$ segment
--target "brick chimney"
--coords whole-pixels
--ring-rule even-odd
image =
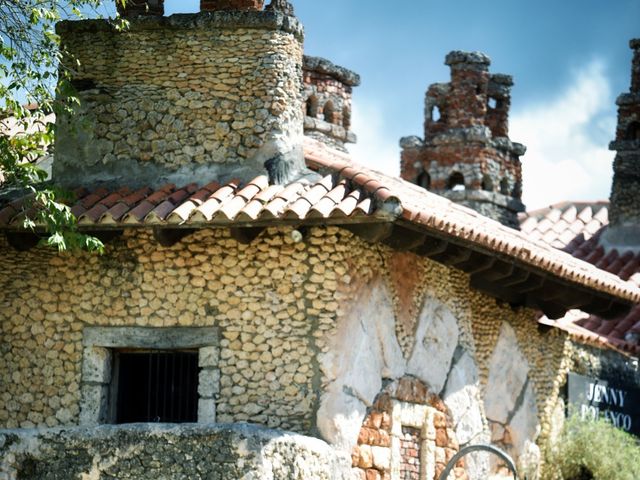
[[[352,97],[353,87],[360,85],[360,76],[323,58],[305,56],[303,67],[305,113],[304,126],[305,135],[318,140],[336,149],[346,151],[345,143],[356,143],[356,135],[351,131],[352,103]]]
[[[118,14],[123,17],[132,17],[144,15],[157,16],[164,16],[164,0],[127,0],[125,6],[118,0],[116,2]]]
[[[610,149],[617,152],[614,162],[614,175],[610,201],[610,227],[601,240],[613,246],[640,247],[640,38],[629,41],[633,53],[630,91],[619,96],[617,100],[618,110],[618,122],[615,141],[610,144]]]
[[[179,184],[208,180],[247,179],[269,171],[282,182],[303,170],[302,27],[297,19],[276,10],[253,9],[218,11],[160,17],[132,17],[127,31],[120,31],[104,20],[65,21],[57,25],[63,46],[80,64],[72,79],[79,92],[81,103],[74,118],[59,117],[53,171],[54,180],[63,186],[106,184],[119,185],[159,185],[169,182]],[[229,4],[249,6],[246,2],[236,1]]]
[[[511,76],[489,73],[490,59],[482,53],[454,51],[447,55],[445,62],[451,69],[451,82],[431,85],[426,93],[425,108],[424,138],[406,137],[401,140],[401,176],[405,179],[471,208],[510,227],[518,228],[517,214],[525,210],[521,201],[522,181],[522,171],[520,157],[526,150],[523,145],[511,142],[508,136],[508,118],[511,99],[510,92],[513,82]]]

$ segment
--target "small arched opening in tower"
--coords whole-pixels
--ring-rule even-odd
[[[487,105],[489,109],[493,110],[497,110],[503,108],[503,104],[502,100],[494,97],[489,97],[488,100]]]
[[[482,179],[482,190],[490,192],[494,192],[494,184],[493,180],[490,175],[486,174],[485,174]]]
[[[466,190],[465,180],[463,174],[459,172],[453,172],[449,178],[447,186],[449,190],[456,191],[462,191]]]
[[[316,118],[318,114],[318,100],[316,96],[312,95],[307,99],[306,106],[306,115],[313,118]]]
[[[509,182],[507,178],[506,177],[502,179],[500,183],[500,193],[504,195],[509,195]]]
[[[323,108],[323,116],[325,121],[329,123],[335,123],[335,118],[336,114],[335,109],[333,102],[330,100],[325,103],[325,104]]]
[[[343,126],[345,130],[349,130],[351,126],[351,109],[345,106],[343,109]]]
[[[441,111],[439,106],[436,105],[431,108],[430,113],[430,120],[433,122],[439,122],[442,118],[442,116]]]
[[[624,139],[632,141],[636,140],[640,140],[640,122],[636,121],[632,122],[631,122],[627,128],[626,138]]]
[[[427,190],[430,190],[431,184],[431,178],[429,174],[427,172],[423,171],[418,176],[416,180],[416,184],[421,187]]]

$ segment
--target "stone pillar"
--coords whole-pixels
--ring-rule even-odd
[[[264,0],[200,0],[200,11],[237,10],[262,10],[264,5]]]
[[[640,39],[630,40],[630,46],[633,51],[630,91],[619,96],[617,100],[618,110],[618,122],[616,136],[616,140],[610,144],[610,149],[617,152],[614,162],[614,175],[610,199],[611,203],[609,216],[610,220],[610,227],[603,237],[602,241],[616,247],[640,247],[640,171]]]
[[[122,17],[134,17],[143,15],[156,16],[164,16],[164,0],[127,0],[125,5],[122,4],[120,0],[116,0],[117,13]]]
[[[490,58],[480,52],[469,52],[453,51],[448,54],[445,60],[445,64],[451,67],[451,88],[446,117],[448,126],[452,128],[461,128],[479,125],[484,125],[485,116],[487,111],[487,96],[489,81],[488,69],[490,64]]]
[[[496,74],[491,76],[488,88],[486,125],[490,128],[493,137],[508,137],[509,127],[508,118],[509,120],[509,112],[511,104],[511,88],[513,85],[513,78],[508,75]]]

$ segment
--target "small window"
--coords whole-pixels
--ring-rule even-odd
[[[421,187],[427,190],[429,190],[431,186],[431,180],[430,176],[427,172],[423,172],[419,174],[416,180],[416,184]]]
[[[491,109],[497,109],[500,105],[500,101],[497,99],[493,97],[489,97],[488,102],[488,108]]]
[[[328,100],[325,105],[324,104],[323,113],[324,119],[326,122],[333,123],[335,122],[335,109],[332,101]]]
[[[307,99],[306,106],[306,115],[313,118],[317,117],[318,111],[318,102],[317,97],[313,96],[312,96]]]
[[[430,115],[431,121],[435,122],[439,122],[442,118],[440,109],[438,106],[434,106],[431,110]]]
[[[504,195],[509,195],[509,182],[507,178],[503,178],[500,183],[500,193]]]
[[[494,185],[493,180],[490,175],[484,175],[482,181],[482,190],[492,192],[494,189]]]
[[[454,172],[450,177],[448,183],[448,189],[455,191],[464,191],[466,188],[465,184],[464,177],[461,172]]]
[[[198,382],[199,372],[197,351],[171,351],[155,350],[153,351],[116,351],[114,357],[115,362],[113,380],[115,400],[115,410],[112,416],[115,424],[152,422],[161,423],[179,423],[198,422]]]

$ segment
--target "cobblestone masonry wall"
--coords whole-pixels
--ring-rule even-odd
[[[84,121],[68,125],[59,121],[60,132],[57,138],[54,178],[65,184],[88,183],[99,181],[132,181],[156,183],[168,180],[187,183],[197,176],[193,172],[214,171],[220,176],[250,176],[263,171],[262,163],[278,154],[302,154],[294,150],[303,134],[302,95],[302,30],[296,19],[277,12],[222,12],[132,19],[130,29],[120,33],[103,21],[63,22],[58,27],[64,46],[81,64],[73,79],[80,93]]]
[[[348,480],[350,471],[348,456],[342,456],[320,440],[246,425],[222,426],[165,426],[136,425],[121,427],[105,426],[93,429],[58,429],[45,432],[29,431],[0,431],[0,479],[9,480],[104,479],[169,480],[182,479],[233,480],[250,479]]]
[[[315,429],[319,397],[331,381],[317,359],[330,353],[340,323],[353,304],[360,302],[374,279],[380,279],[389,286],[396,320],[396,332],[389,332],[403,348],[406,363],[418,328],[417,316],[428,298],[441,303],[456,317],[459,347],[475,360],[481,389],[486,388],[491,357],[503,324],[508,323],[516,333],[519,347],[530,365],[529,375],[542,428],[541,442],[550,434],[550,422],[568,364],[566,338],[558,333],[543,333],[537,330],[534,311],[509,307],[468,288],[467,275],[410,254],[392,253],[384,247],[369,245],[339,228],[312,228],[303,243],[292,242],[289,229],[269,229],[249,246],[236,243],[225,230],[199,231],[170,248],[160,247],[147,232],[127,231],[121,239],[109,245],[107,254],[101,257],[82,254],[59,254],[40,249],[17,253],[0,239],[0,266],[4,272],[0,283],[0,424],[5,427],[70,426],[79,423],[83,327],[112,326],[166,327],[217,326],[220,332],[220,390],[217,400],[217,421],[224,422],[246,421],[308,434]],[[393,367],[383,377],[393,379]],[[445,338],[432,340],[447,343]]]

